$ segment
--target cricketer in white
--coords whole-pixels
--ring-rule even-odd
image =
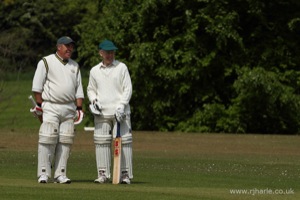
[[[42,123],[39,130],[38,153],[38,165],[37,174],[39,183],[47,183],[49,178],[51,178],[51,166],[55,157],[54,168],[54,182],[61,183],[71,183],[71,180],[67,176],[67,163],[75,136],[74,123],[80,123],[84,114],[82,110],[82,106],[84,95],[82,86],[81,75],[78,64],[73,60],[71,58],[75,43],[70,37],[65,36],[58,39],[56,47],[57,47],[56,53],[45,57],[38,63],[33,80],[32,88],[37,104],[35,110],[37,110],[36,114],[42,115]]]
[[[94,134],[94,138],[98,178],[93,182],[98,183],[105,183],[111,176],[111,150],[112,138],[115,138],[117,125],[115,115],[120,123],[120,129],[122,140],[121,163],[121,168],[122,174],[121,179],[121,183],[130,184],[130,179],[133,179],[132,162],[132,137],[130,113],[130,107],[129,103],[132,95],[132,85],[130,75],[127,66],[123,63],[115,60],[115,51],[117,48],[111,40],[104,40],[99,45],[99,54],[103,60],[90,70],[89,83],[87,89],[87,93],[90,103],[91,101],[90,109],[94,116],[94,121],[95,127]]]

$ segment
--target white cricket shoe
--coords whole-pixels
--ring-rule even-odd
[[[64,175],[62,175],[60,176],[56,178],[55,177],[54,183],[69,184],[71,183],[71,180]]]
[[[38,180],[39,183],[48,183],[48,176],[43,174],[43,175],[40,176]]]
[[[124,184],[130,184],[131,183],[130,180],[129,176],[127,172],[127,171],[123,172],[122,171],[121,183]]]
[[[100,183],[101,184],[107,182],[107,178],[104,172],[105,171],[100,171],[99,173],[99,177],[93,181],[95,182],[93,183]]]

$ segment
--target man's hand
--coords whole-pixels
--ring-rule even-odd
[[[76,125],[80,124],[83,120],[84,116],[84,112],[81,110],[83,109],[77,108],[76,113],[76,115],[74,119],[74,125]]]
[[[40,106],[36,105],[35,107],[30,109],[30,112],[34,114],[34,115],[38,117],[38,116],[42,116],[43,112],[42,108]]]
[[[124,109],[124,105],[121,105],[117,107],[116,110],[115,115],[118,122],[121,122],[125,119],[126,115]]]
[[[102,113],[102,107],[100,103],[97,99],[95,99],[92,104],[89,105],[89,108],[92,113],[92,114],[97,115],[101,115]]]
[[[96,98],[93,103],[93,105],[97,111],[98,110],[100,112],[102,112],[102,107],[100,103]]]
[[[33,108],[30,109],[30,111],[34,116],[34,117],[38,118],[41,123],[43,123],[43,111],[41,107],[41,103],[36,103],[36,102],[32,96],[31,94],[29,97],[28,97],[32,104]]]

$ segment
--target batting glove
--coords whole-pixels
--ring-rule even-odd
[[[121,105],[117,107],[116,110],[115,115],[118,122],[122,122],[126,117],[126,115],[124,109],[124,105]]]
[[[43,112],[42,108],[40,106],[36,105],[35,107],[30,109],[30,112],[34,114],[36,116],[42,116]]]
[[[76,115],[74,119],[74,124],[76,125],[80,124],[83,120],[84,116],[84,111],[83,113],[82,108],[78,107],[77,106]]]
[[[96,98],[93,103],[93,105],[97,111],[98,110],[100,113],[102,109],[102,107],[100,103]]]
[[[89,105],[89,108],[92,113],[92,114],[97,115],[101,115],[102,113],[102,107],[100,103],[97,99],[95,99],[92,104]]]

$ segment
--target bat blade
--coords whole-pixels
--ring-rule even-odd
[[[114,140],[114,159],[113,174],[113,178],[112,183],[114,184],[118,184],[120,183],[121,175],[121,149],[122,139],[120,133],[120,124],[117,120],[117,131],[116,138]]]

